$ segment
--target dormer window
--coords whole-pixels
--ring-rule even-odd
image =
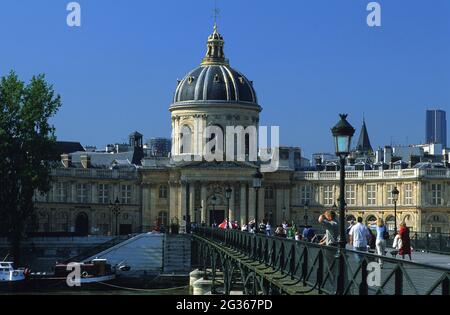
[[[244,78],[241,76],[238,78],[241,84],[244,84]]]
[[[218,74],[215,74],[214,78],[214,82],[217,83],[221,82],[220,81],[220,78]]]
[[[193,83],[194,79],[194,77],[193,76],[189,76],[188,79],[188,83],[191,84]]]

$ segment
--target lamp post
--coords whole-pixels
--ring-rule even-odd
[[[257,227],[259,223],[258,216],[258,206],[259,202],[258,192],[262,185],[262,180],[263,176],[259,169],[259,167],[253,177],[253,187],[255,190],[256,194],[255,217],[255,223]]]
[[[340,233],[338,251],[336,256],[339,261],[339,272],[337,280],[337,287],[336,294],[341,296],[344,292],[345,276],[345,264],[343,255],[343,251],[345,251],[346,244],[345,225],[345,161],[350,152],[351,140],[356,130],[348,123],[346,114],[340,114],[340,120],[332,129],[332,134],[334,138],[335,148],[336,155],[339,157],[340,165],[340,187],[339,210],[339,225]]]
[[[212,217],[213,222],[214,220],[213,224],[216,223],[215,220],[215,207],[217,199],[218,198],[214,195],[213,194],[212,201],[213,210]]]
[[[394,188],[391,193],[392,193],[392,197],[394,204],[394,225],[395,223],[394,232],[395,236],[397,233],[397,204],[399,196],[400,191],[396,188],[398,187],[394,187]]]
[[[232,192],[232,191],[231,187],[228,187],[225,191],[225,196],[227,200],[227,229],[231,228],[230,227],[231,210],[230,207],[230,200]]]
[[[304,219],[305,229],[308,225],[308,212],[309,204],[307,200],[304,205]]]
[[[116,226],[115,233],[117,237],[118,233],[118,217],[121,213],[120,210],[120,202],[118,197],[117,197],[114,203],[110,202],[110,205],[112,213],[115,217]]]

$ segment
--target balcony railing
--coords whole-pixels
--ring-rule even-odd
[[[346,178],[350,180],[394,179],[406,179],[423,177],[436,178],[450,178],[450,169],[404,169],[400,170],[386,170],[380,171],[376,170],[356,171],[346,171]],[[340,176],[340,172],[336,171],[320,171],[322,172],[314,171],[301,171],[296,173],[295,180],[339,180]]]
[[[62,168],[58,168],[56,169],[52,169],[51,174],[54,177],[63,177],[86,178],[90,178],[113,179],[137,179],[137,171],[110,170],[106,169],[82,169],[70,168],[66,169]]]

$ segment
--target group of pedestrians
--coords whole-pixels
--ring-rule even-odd
[[[258,225],[254,219],[247,224],[242,225],[242,231],[257,234],[264,234],[268,236],[273,236],[300,241],[303,240],[309,242],[314,242],[318,239],[314,229],[310,226],[297,227],[293,221],[290,225],[286,220],[273,228],[268,220],[264,220],[260,223]]]
[[[362,252],[367,252],[371,249],[374,249],[377,255],[382,256],[386,255],[387,240],[391,239],[388,230],[388,229],[384,223],[383,219],[379,218],[375,225],[369,226],[363,225],[363,217],[358,217],[356,223],[352,221],[347,229],[347,236],[346,243],[349,243],[355,251]],[[340,235],[339,230],[339,224],[336,218],[336,212],[329,210],[319,217],[319,222],[326,230],[325,236],[320,243],[321,245],[332,246],[338,246],[339,239]],[[410,260],[412,259],[411,254],[411,244],[410,240],[409,229],[404,222],[400,224],[400,228],[397,234],[394,238],[393,249],[394,247],[393,255],[400,255],[404,259],[407,254]],[[383,261],[380,257],[379,261],[381,268],[383,265]],[[357,259],[361,261],[362,255],[357,255]],[[375,235],[373,234],[372,229],[376,231]]]

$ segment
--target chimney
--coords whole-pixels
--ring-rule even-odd
[[[390,164],[392,161],[393,151],[392,147],[388,146],[386,146],[384,150],[384,162],[388,164]]]
[[[86,169],[91,167],[91,157],[88,155],[85,154],[80,156],[80,160],[83,167],[84,168]]]
[[[71,167],[71,156],[68,154],[62,154],[61,157],[61,161],[64,167],[67,168]]]

